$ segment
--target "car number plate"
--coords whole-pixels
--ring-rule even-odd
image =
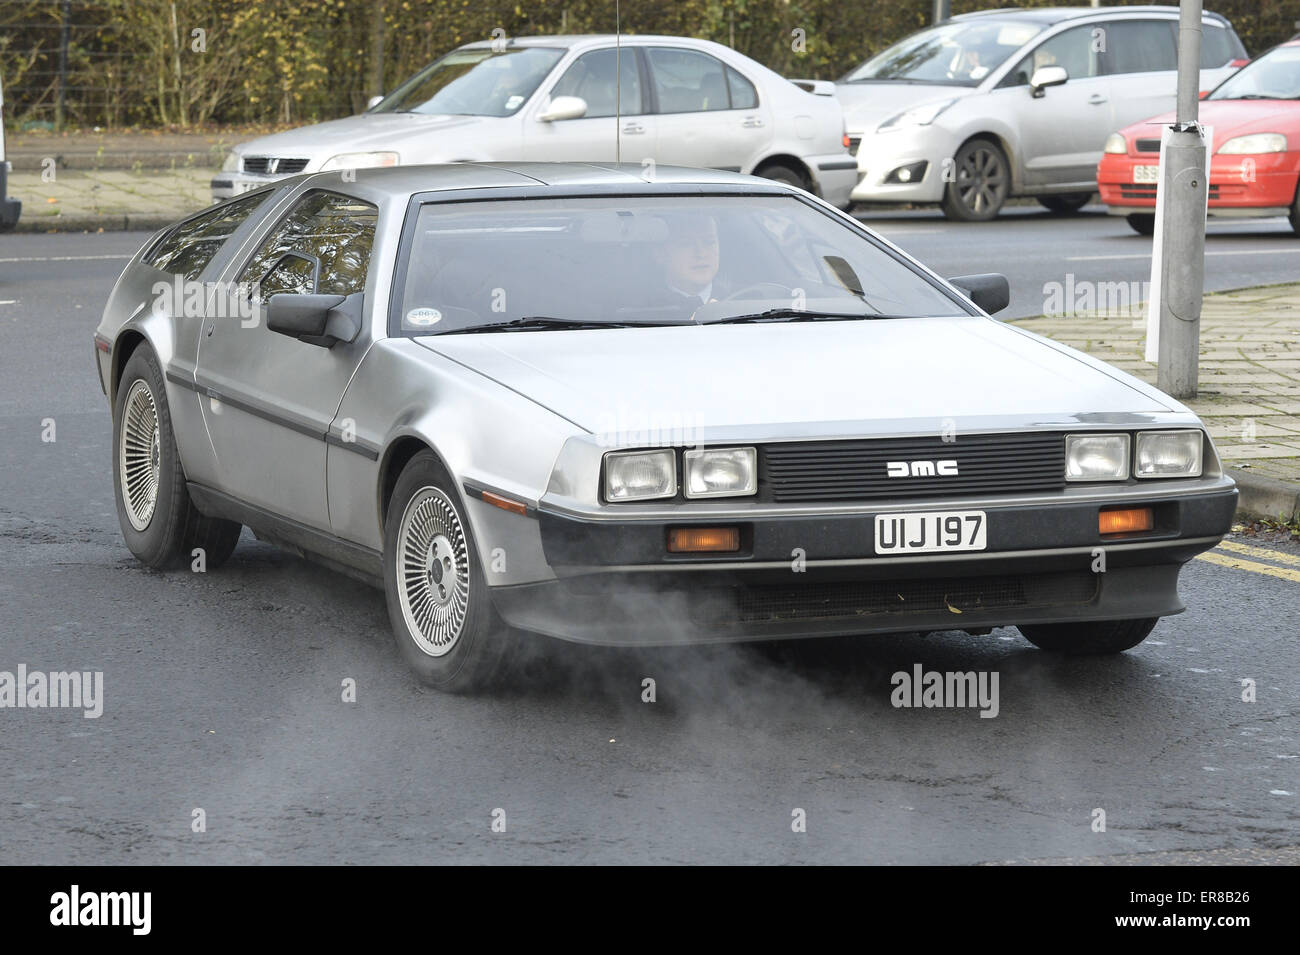
[[[967,511],[963,512],[941,512],[877,514],[874,521],[874,547],[877,554],[952,552],[985,550],[987,522],[985,511]]]
[[[260,187],[263,183],[252,181],[238,181],[233,183],[232,194],[239,195]]]
[[[1133,166],[1133,183],[1157,183],[1159,180],[1159,165],[1152,165],[1149,164]]]

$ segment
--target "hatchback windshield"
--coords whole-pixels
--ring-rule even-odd
[[[1207,97],[1212,100],[1235,99],[1280,99],[1291,100],[1300,99],[1300,46],[1283,46],[1275,49],[1247,65],[1227,79]]]
[[[952,23],[919,32],[891,46],[845,76],[841,82],[858,82],[887,80],[967,86],[975,86],[1043,29],[1040,25],[1029,22],[1001,20],[981,21],[971,23]]]
[[[971,314],[937,284],[863,235],[795,196],[676,196],[487,201],[425,204],[419,213],[401,301],[400,331],[407,334],[465,333],[477,330],[535,331],[596,326],[700,324],[732,322],[851,320]]]
[[[491,49],[465,49],[453,51],[405,81],[373,108],[371,112],[412,112],[428,114],[478,115],[499,117],[512,115],[525,103],[565,52],[561,49],[529,47],[509,49],[496,54]]]

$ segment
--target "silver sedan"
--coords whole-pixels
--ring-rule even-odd
[[[654,645],[1016,625],[1038,647],[1065,652],[1119,652],[1143,640],[1161,616],[1183,611],[1176,585],[1181,565],[1227,532],[1237,496],[1199,419],[1175,400],[1103,363],[988,317],[1007,302],[1007,280],[994,274],[944,280],[852,219],[800,189],[735,174],[661,168],[650,182],[640,166],[462,164],[299,176],[218,205],[155,236],[124,269],[95,335],[99,376],[113,409],[115,498],[127,547],[149,567],[216,567],[231,556],[244,525],[263,539],[384,588],[399,651],[426,683],[462,691],[491,683],[525,632],[596,644]]]

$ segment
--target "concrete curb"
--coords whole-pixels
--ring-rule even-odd
[[[1241,518],[1277,520],[1287,522],[1300,519],[1300,485],[1295,484],[1237,469],[1227,469],[1227,474],[1237,482],[1239,493],[1236,515]]]
[[[119,213],[115,214],[60,216],[22,218],[16,225],[14,232],[39,233],[58,232],[139,231],[157,231],[176,222],[189,213],[178,210],[176,213],[160,214]]]

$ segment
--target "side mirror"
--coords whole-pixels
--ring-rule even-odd
[[[341,341],[350,342],[355,340],[361,329],[361,309],[363,294],[359,292],[349,296],[312,294],[273,294],[267,305],[267,326],[269,330],[295,338],[306,343],[328,348]]]
[[[552,122],[580,118],[586,114],[588,106],[584,99],[574,96],[559,96],[553,98],[538,118],[541,122]]]
[[[1032,95],[1036,98],[1042,96],[1044,90],[1048,87],[1062,85],[1068,81],[1068,73],[1064,67],[1056,66],[1043,66],[1034,70],[1030,80]]]
[[[366,108],[367,112],[375,106],[385,98],[382,94],[370,97],[367,102]]]
[[[1009,281],[1005,275],[997,273],[986,273],[954,277],[947,280],[953,285],[965,292],[972,302],[991,315],[1004,309],[1008,306],[1010,299]]]

